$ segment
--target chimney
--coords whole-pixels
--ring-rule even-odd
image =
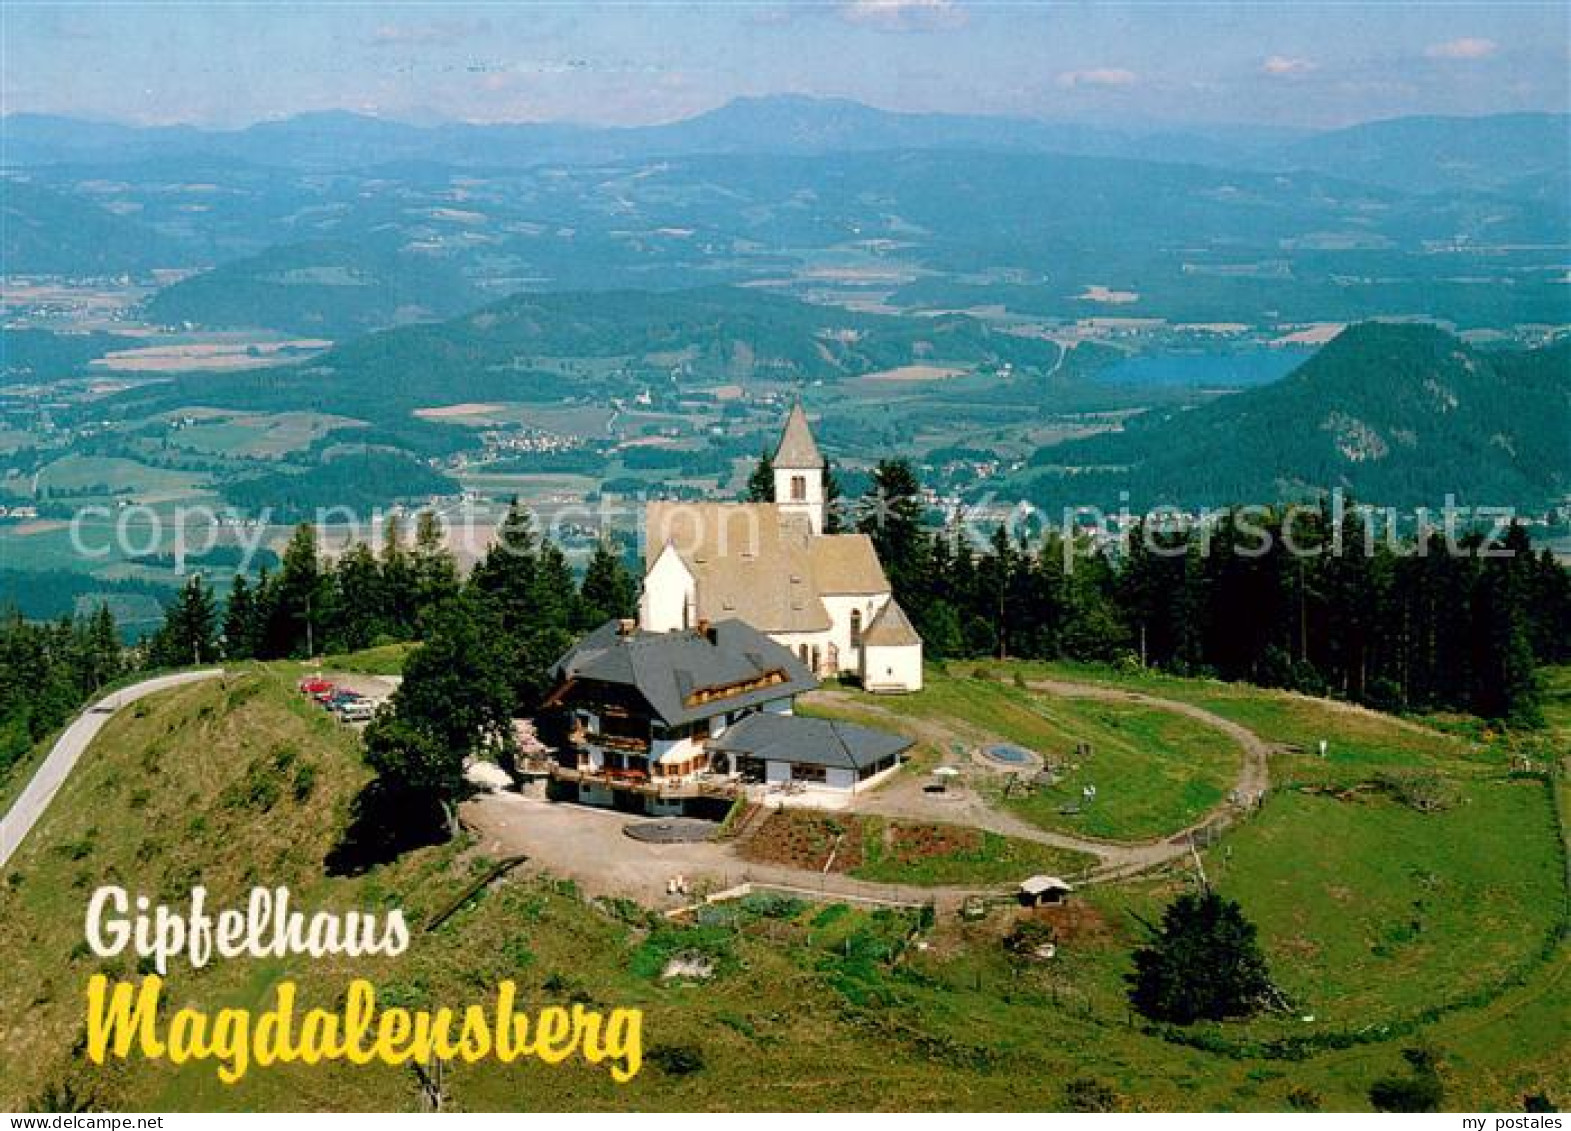
[[[636,621],[631,618],[621,618],[618,622],[618,635],[625,637],[633,636],[636,631]]]
[[[707,639],[711,644],[715,643],[716,637],[710,621],[706,618],[701,618],[697,621],[696,628],[696,632],[702,638]]]

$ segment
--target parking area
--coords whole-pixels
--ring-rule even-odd
[[[332,712],[341,722],[358,728],[366,725],[397,686],[398,677],[350,673],[317,672],[302,678],[297,684],[297,690],[326,710]]]

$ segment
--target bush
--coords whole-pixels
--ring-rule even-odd
[[[1297,1085],[1290,1089],[1286,1097],[1288,1106],[1295,1111],[1304,1112],[1319,1112],[1322,1107],[1322,1100],[1320,1094],[1301,1085]]]
[[[1438,1111],[1443,1097],[1443,1088],[1438,1077],[1432,1074],[1415,1074],[1406,1076],[1394,1076],[1382,1078],[1374,1082],[1369,1091],[1370,1102],[1377,1111],[1396,1113],[1418,1113]]]
[[[1071,1112],[1092,1113],[1105,1113],[1118,1111],[1121,1097],[1110,1085],[1100,1079],[1089,1077],[1078,1077],[1069,1081],[1064,1088],[1065,1107]]]
[[[705,1065],[702,1049],[693,1044],[657,1044],[649,1050],[648,1059],[667,1075],[677,1077],[693,1074],[703,1070]]]
[[[1440,1110],[1444,1097],[1443,1083],[1439,1075],[1436,1054],[1425,1046],[1403,1049],[1403,1056],[1412,1069],[1410,1075],[1382,1077],[1372,1084],[1369,1091],[1370,1102],[1378,1112],[1413,1113],[1434,1112]]]

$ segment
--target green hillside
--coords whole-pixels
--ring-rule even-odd
[[[172,240],[152,228],[109,211],[82,197],[8,177],[0,181],[0,260],[6,273],[32,273],[89,276],[143,271],[151,268],[177,266],[186,261],[184,251]]]
[[[1190,504],[1262,503],[1343,489],[1361,501],[1390,505],[1441,505],[1450,493],[1462,504],[1542,507],[1571,491],[1571,384],[1571,339],[1533,351],[1483,352],[1430,325],[1370,323],[1350,327],[1287,378],[1189,410],[1156,410],[1134,419],[1122,430],[1037,451],[1025,487],[1036,501],[1116,505],[1119,490],[1127,490],[1135,507],[1175,501]]]
[[[333,411],[410,431],[412,424],[434,432],[438,424],[407,419],[412,410],[462,401],[549,402],[629,396],[653,384],[695,384],[757,380],[833,380],[914,363],[966,365],[1009,362],[1020,369],[1047,370],[1058,361],[1059,348],[1051,342],[1002,333],[969,316],[911,319],[853,313],[742,288],[718,287],[676,292],[623,291],[516,295],[450,321],[396,328],[358,338],[298,366],[224,377],[203,374],[127,394],[119,403],[150,409],[194,403],[224,407]]]
[[[800,1108],[804,1084],[821,1108],[1067,1108],[1092,1080],[1123,1110],[1366,1108],[1369,1082],[1400,1068],[1402,1047],[1422,1040],[1440,1055],[1449,1109],[1519,1110],[1524,1094],[1567,1095],[1565,952],[1552,943],[1563,917],[1562,860],[1543,782],[1505,777],[1498,755],[1368,715],[1355,717],[1364,775],[1410,763],[1415,744],[1452,785],[1454,805],[1422,814],[1381,793],[1294,792],[1290,780],[1318,760],[1293,757],[1281,796],[1204,855],[1207,872],[1258,921],[1275,976],[1296,999],[1294,1013],[1167,1034],[1130,1025],[1120,981],[1139,932],[1131,912],[1148,918],[1188,883],[1188,864],[1144,881],[1087,889],[1082,924],[1047,965],[1010,957],[999,915],[973,926],[946,912],[915,948],[916,914],[754,899],[721,906],[687,928],[524,869],[482,890],[436,931],[423,929],[491,866],[483,846],[468,839],[414,851],[361,877],[330,876],[324,868],[366,777],[354,735],[293,692],[299,665],[275,665],[157,696],[115,717],[9,866],[0,895],[0,1015],[27,1020],[0,1031],[0,1105],[12,1110],[67,1099],[105,1109],[419,1109],[419,1084],[406,1068],[335,1065],[256,1068],[237,1086],[220,1085],[210,1064],[86,1066],[81,1057],[82,987],[93,972],[137,978],[135,959],[97,959],[82,942],[83,905],[97,884],[120,883],[177,907],[199,881],[213,909],[238,905],[252,884],[288,885],[297,908],[405,909],[415,937],[398,959],[218,959],[201,971],[172,967],[173,1000],[206,1009],[265,1006],[280,979],[296,980],[303,1004],[333,1007],[351,977],[371,978],[383,1003],[425,1008],[484,1000],[500,978],[516,979],[526,1003],[573,1001],[646,1010],[644,1071],[625,1087],[581,1063],[454,1066],[446,1075],[448,1105],[457,1110]],[[1347,712],[1278,693],[1236,689],[1245,718],[1305,714],[1336,738]],[[679,951],[712,957],[716,974],[700,984],[661,980],[662,964]],[[1163,680],[1165,694],[1214,695],[1207,682]]]
[[[155,323],[218,329],[269,329],[291,334],[338,339],[409,322],[431,321],[454,315],[481,303],[476,291],[457,271],[436,257],[384,249],[362,243],[312,242],[279,246],[180,281],[158,292],[144,307],[144,316]]]

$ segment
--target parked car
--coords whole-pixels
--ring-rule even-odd
[[[376,713],[376,705],[370,700],[363,698],[358,698],[343,704],[339,710],[340,717],[346,722],[369,722]]]
[[[324,692],[333,690],[335,685],[330,681],[317,676],[302,679],[298,685],[299,691],[303,694],[314,697]]]

